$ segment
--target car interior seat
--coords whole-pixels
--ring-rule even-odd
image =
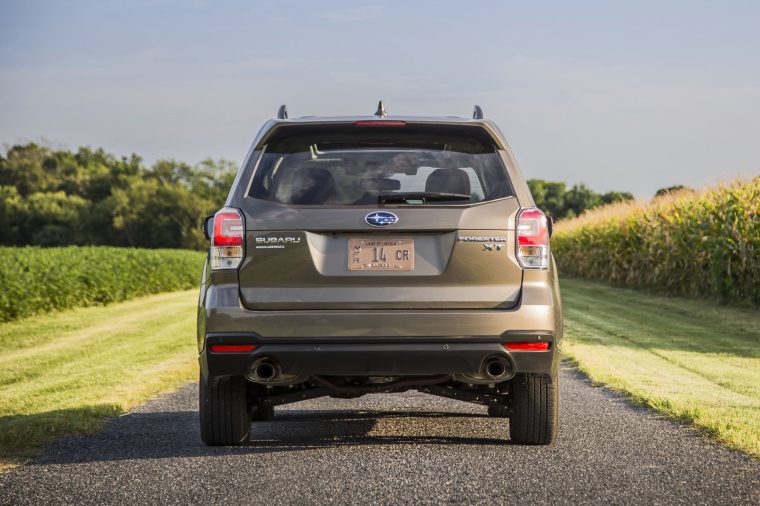
[[[291,187],[291,203],[297,205],[316,205],[331,204],[335,202],[337,196],[335,181],[330,171],[326,169],[317,167],[304,167],[298,169],[294,174]]]
[[[425,191],[432,193],[448,193],[470,195],[470,183],[468,175],[464,170],[457,168],[440,168],[435,170],[428,176],[425,186]]]

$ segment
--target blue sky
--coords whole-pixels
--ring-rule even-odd
[[[241,161],[258,129],[286,102],[291,116],[372,114],[381,98],[390,114],[469,116],[476,102],[503,130],[526,177],[586,184],[597,191],[620,190],[648,199],[658,188],[679,184],[700,187],[735,175],[760,175],[760,2],[754,1],[425,1],[350,2],[346,1],[72,1],[0,0],[0,143],[9,144],[44,138],[55,147],[99,146],[121,157],[135,152],[148,162],[170,157],[193,164],[207,157]]]

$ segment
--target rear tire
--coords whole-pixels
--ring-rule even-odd
[[[509,423],[511,441],[518,444],[539,445],[545,445],[553,443],[557,437],[559,421],[559,378],[555,378],[554,382],[549,382],[547,378],[538,375],[518,374],[513,380],[512,387],[513,397],[512,401],[513,407]]]
[[[251,423],[251,410],[248,399],[248,381],[243,377],[237,376],[220,379],[216,386],[207,385],[202,376],[199,382],[199,406],[201,439],[207,446],[223,446],[240,445],[249,439]]]

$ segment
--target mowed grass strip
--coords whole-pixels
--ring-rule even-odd
[[[637,401],[679,420],[692,423],[723,443],[760,458],[760,315],[757,310],[732,308],[700,300],[656,296],[642,291],[613,287],[607,284],[564,278],[561,282],[566,339],[565,353],[595,382],[623,391]]]
[[[0,469],[40,454],[40,447],[61,435],[93,432],[102,426],[104,417],[117,416],[159,393],[171,390],[197,377],[198,370],[195,337],[197,290],[150,296],[111,306],[80,309],[0,324]]]

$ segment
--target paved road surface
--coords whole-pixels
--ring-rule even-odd
[[[594,387],[580,374],[563,368],[560,441],[551,447],[523,447],[509,444],[506,420],[486,417],[484,408],[412,392],[398,395],[370,395],[354,400],[320,399],[278,408],[276,420],[254,424],[252,443],[238,448],[205,448],[198,438],[197,386],[190,385],[119,418],[98,435],[67,438],[49,448],[47,457],[0,476],[0,504],[551,504],[760,504],[760,462],[704,441],[687,428],[629,404],[609,391]]]

